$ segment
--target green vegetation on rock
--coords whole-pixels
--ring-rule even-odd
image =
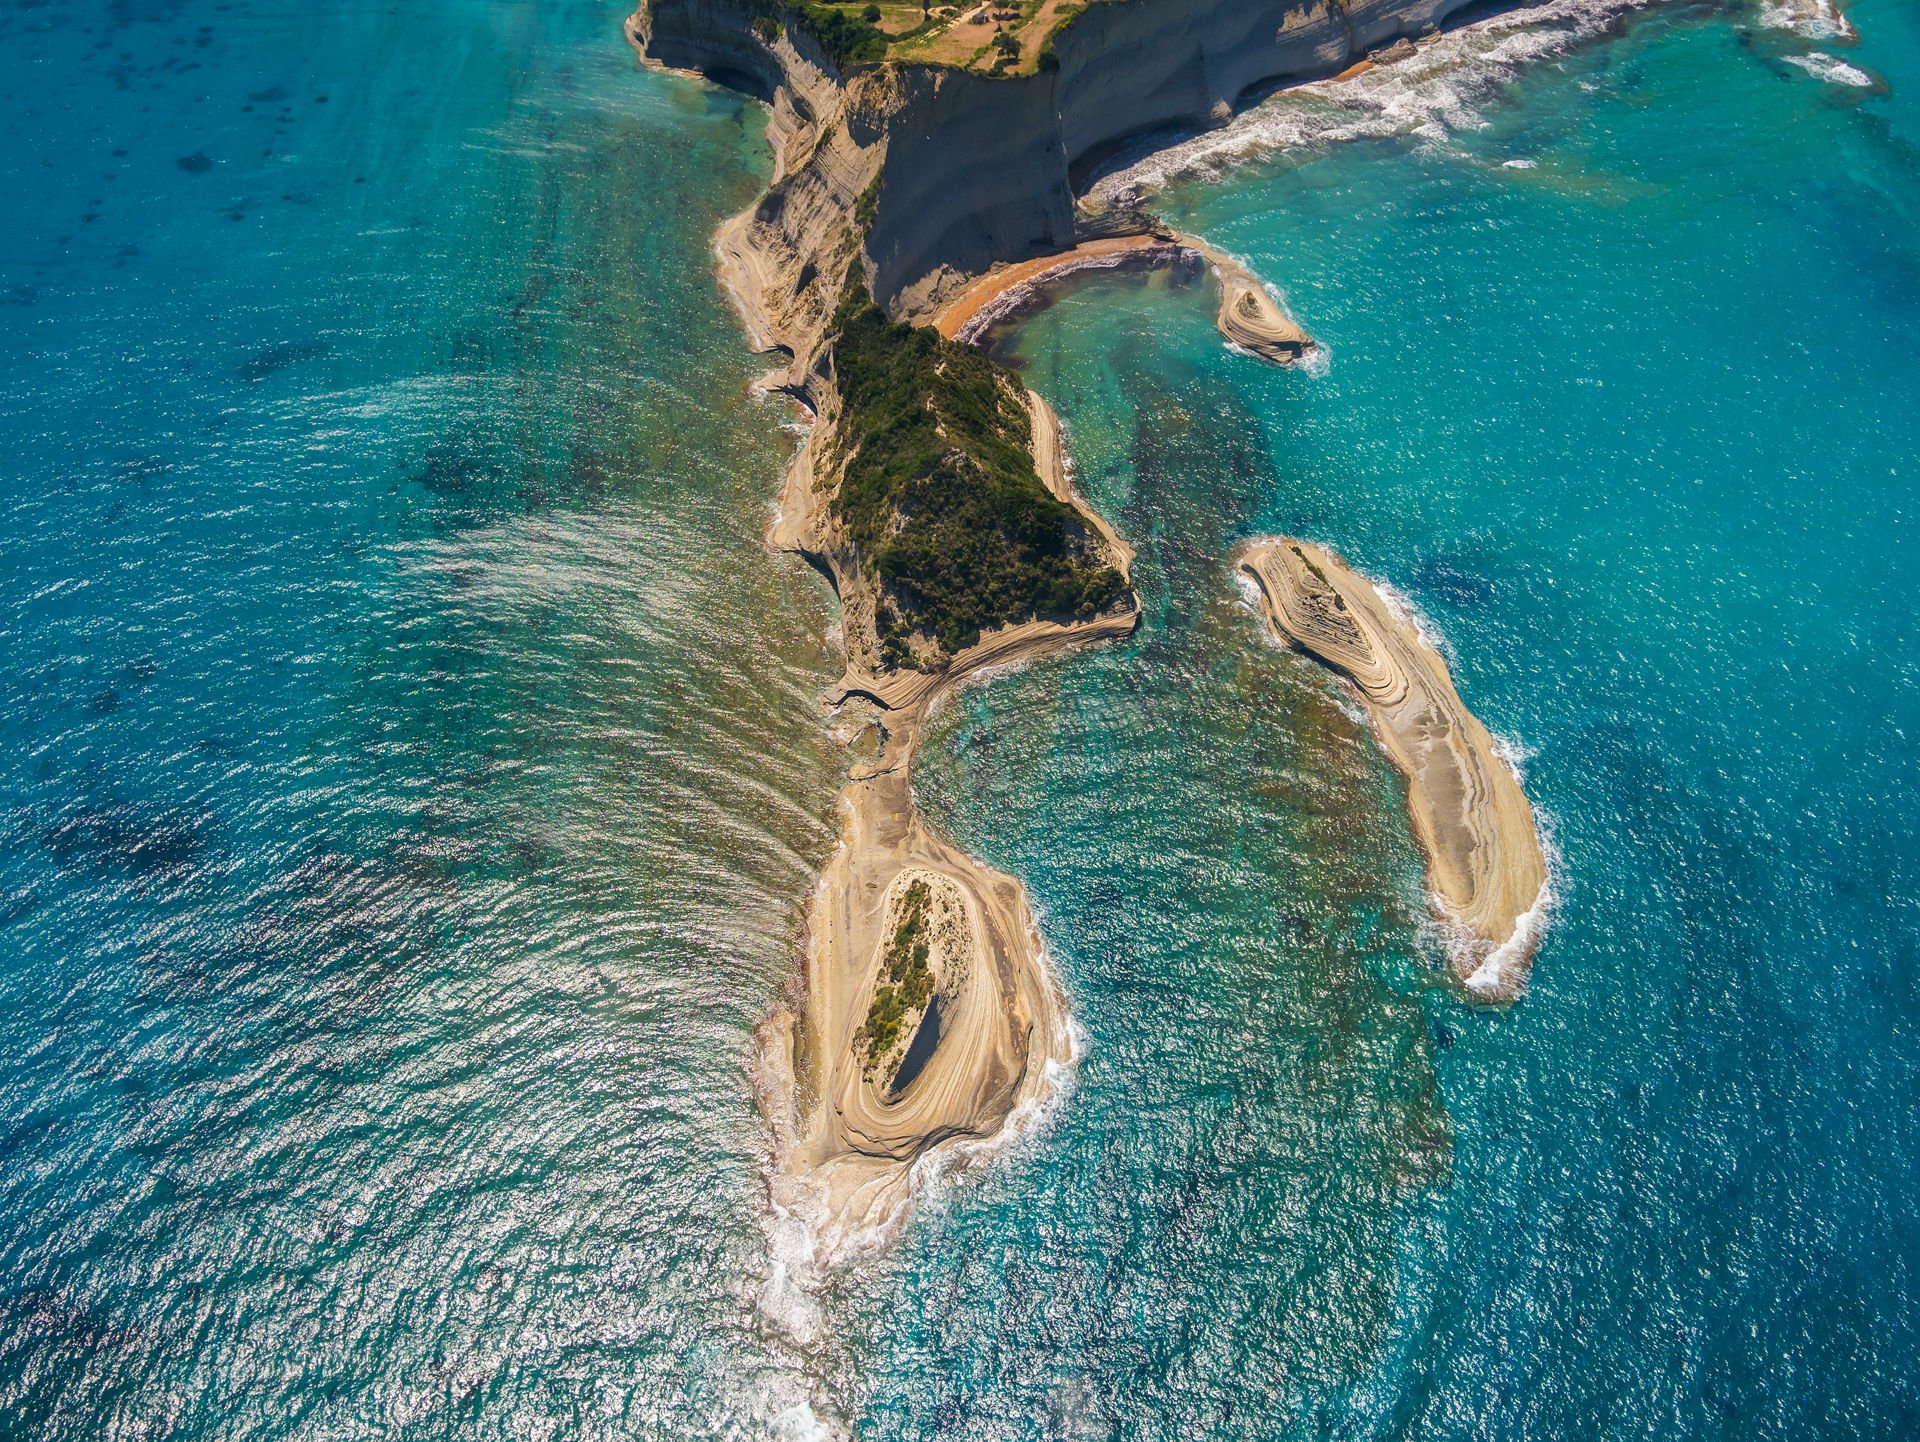
[[[882,596],[876,620],[885,665],[910,664],[907,636],[922,631],[950,654],[976,643],[984,630],[1037,618],[1087,618],[1113,604],[1125,590],[1122,576],[1106,563],[1075,511],[1049,492],[1034,469],[1030,418],[1021,388],[1010,372],[970,346],[947,340],[931,328],[891,322],[873,300],[856,263],[834,322],[833,360],[843,411],[838,435],[848,460],[832,509],[857,548],[861,564]]]
[[[872,22],[879,18],[877,12],[857,15],[809,0],[800,0],[790,7],[809,31],[814,35],[838,66],[878,62],[886,56],[890,41],[888,35]]]
[[[856,1034],[856,1045],[864,1045],[868,1063],[885,1056],[897,1041],[906,1016],[922,1011],[931,999],[933,977],[928,963],[930,952],[926,921],[931,892],[925,881],[913,881],[906,890],[901,918],[889,942],[883,965],[886,981],[877,987],[866,1021]]]

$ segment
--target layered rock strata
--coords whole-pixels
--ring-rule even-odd
[[[1427,864],[1429,891],[1436,914],[1452,933],[1453,971],[1474,993],[1487,1000],[1511,1000],[1523,989],[1539,934],[1547,869],[1532,810],[1510,765],[1499,754],[1488,731],[1461,701],[1442,657],[1380,590],[1331,551],[1304,540],[1281,537],[1250,542],[1237,556],[1238,568],[1256,585],[1265,618],[1279,638],[1348,680],[1366,703],[1381,749],[1407,782],[1409,823]]]

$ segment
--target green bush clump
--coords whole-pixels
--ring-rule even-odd
[[[951,654],[976,643],[984,630],[1037,617],[1086,618],[1110,606],[1125,591],[1122,576],[1105,563],[1074,510],[1049,493],[1034,468],[1030,417],[1021,390],[1006,370],[970,346],[947,340],[930,328],[891,322],[872,299],[856,262],[834,322],[833,362],[844,409],[838,436],[849,459],[833,507],[884,599],[876,617],[885,665],[907,664],[906,636],[921,630]]]
[[[877,173],[856,199],[854,210],[855,225],[863,235],[870,229],[877,217],[878,199],[881,181],[881,174]]]
[[[889,41],[885,33],[867,19],[808,0],[793,7],[810,31],[838,66],[845,67],[853,64],[877,62],[885,57]]]
[[[931,894],[925,881],[914,881],[906,890],[901,919],[889,941],[883,967],[887,980],[877,987],[866,1020],[856,1035],[856,1041],[864,1044],[869,1062],[885,1056],[898,1039],[906,1015],[924,1010],[932,996],[932,974],[929,966],[930,944],[926,935],[926,917]]]

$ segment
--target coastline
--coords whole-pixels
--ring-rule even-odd
[[[1251,540],[1234,555],[1235,568],[1255,584],[1265,622],[1279,639],[1345,679],[1364,700],[1382,751],[1407,784],[1409,822],[1424,860],[1432,909],[1451,936],[1452,974],[1480,1001],[1509,1002],[1523,993],[1551,894],[1548,867],[1531,807],[1509,762],[1455,690],[1444,658],[1393,601],[1328,548],[1290,536]]]
[[[1036,75],[997,77],[904,62],[855,63],[833,56],[799,13],[768,17],[737,0],[649,0],[627,21],[626,36],[645,64],[703,74],[767,100],[773,176],[758,201],[721,225],[714,244],[719,274],[755,350],[785,358],[760,384],[798,400],[814,419],[787,471],[766,544],[806,558],[831,582],[839,601],[846,674],[824,699],[873,759],[849,764],[841,843],[808,901],[800,985],[759,1034],[773,1159],[768,1183],[776,1219],[806,1219],[792,1267],[811,1286],[906,1214],[919,1177],[962,1148],[989,1144],[1036,1100],[1040,1080],[1072,1060],[1063,1002],[1017,881],[985,868],[932,834],[912,801],[910,762],[929,711],[948,690],[988,671],[1131,633],[1140,616],[1129,573],[1132,549],[1071,490],[1056,417],[1031,392],[1014,442],[1069,521],[1060,541],[1108,570],[1099,592],[1050,620],[1033,604],[983,631],[960,626],[901,642],[902,600],[862,550],[838,500],[863,435],[842,394],[839,346],[850,298],[876,307],[883,322],[945,315],[937,345],[951,345],[1037,297],[1051,282],[1087,267],[1196,260],[1212,265],[1221,289],[1216,323],[1231,345],[1285,365],[1314,345],[1245,266],[1201,242],[1122,219],[1143,233],[1090,239],[1071,191],[1068,163],[1141,129],[1198,116],[1217,126],[1258,82],[1334,72],[1387,42],[1430,30],[1467,0],[1320,0],[1276,33],[1262,5],[1233,0],[1199,14],[1160,0],[1092,7],[1058,34],[1056,63]],[[931,978],[943,1007],[919,984],[903,1015],[883,919],[901,876],[952,887],[971,960]],[[948,1019],[914,1078],[882,1090],[873,1026],[917,1033],[929,1013]],[[1151,96],[1138,88],[1141,65],[1197,69],[1208,100],[1175,85]],[[918,344],[865,320],[864,344],[900,344],[903,363]],[[897,384],[866,352],[854,352],[868,386]]]

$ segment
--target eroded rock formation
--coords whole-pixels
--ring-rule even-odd
[[[1538,937],[1547,871],[1532,811],[1511,767],[1498,753],[1490,734],[1459,698],[1442,657],[1378,589],[1331,551],[1310,542],[1282,537],[1253,541],[1239,553],[1238,567],[1256,584],[1265,618],[1280,638],[1348,680],[1367,704],[1382,751],[1407,781],[1409,822],[1427,863],[1430,896],[1440,920],[1454,931],[1453,970],[1470,989],[1488,1000],[1510,1000],[1523,989]]]

